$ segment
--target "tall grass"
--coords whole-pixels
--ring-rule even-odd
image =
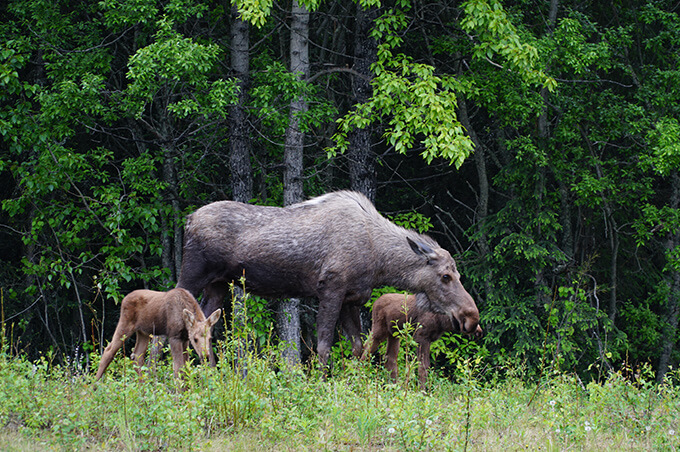
[[[313,364],[290,370],[279,360],[280,350],[268,342],[258,348],[242,341],[250,335],[231,332],[215,345],[220,359],[216,368],[191,365],[182,384],[172,377],[171,362],[164,361],[145,370],[140,381],[129,358],[118,355],[102,381],[95,383],[92,378],[100,357],[91,355],[93,369],[84,369],[76,359],[59,365],[49,355],[31,362],[20,354],[10,353],[6,343],[0,353],[0,450],[337,450],[450,450],[454,451],[535,450],[676,450],[680,444],[680,391],[671,381],[663,385],[653,385],[651,376],[644,372],[628,377],[614,372],[602,383],[584,383],[575,375],[560,373],[547,374],[539,381],[528,380],[520,369],[504,369],[502,377],[485,370],[483,359],[461,361],[455,374],[446,378],[433,374],[428,392],[418,391],[414,378],[403,375],[395,385],[381,368],[343,356],[341,345],[334,350],[334,365],[329,374]]]

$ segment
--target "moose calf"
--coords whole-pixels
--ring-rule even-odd
[[[372,329],[370,339],[365,345],[362,359],[365,359],[375,353],[382,342],[388,340],[385,365],[394,381],[397,376],[397,358],[401,340],[393,335],[396,329],[403,327],[404,323],[409,322],[415,326],[414,339],[418,345],[417,356],[419,363],[418,375],[421,387],[425,387],[428,369],[430,365],[430,346],[432,342],[438,339],[446,332],[460,332],[460,326],[453,316],[432,312],[422,308],[427,302],[423,300],[418,300],[417,296],[394,293],[381,295],[374,303],[372,310]],[[478,337],[482,335],[482,329],[478,324],[473,334]],[[425,295],[418,293],[418,297]]]
[[[215,358],[211,347],[212,329],[220,317],[221,310],[217,309],[206,319],[195,298],[186,290],[178,288],[166,292],[160,292],[148,290],[136,290],[127,295],[122,301],[120,318],[111,341],[103,353],[96,376],[96,380],[100,379],[118,350],[123,346],[125,340],[136,332],[136,343],[133,356],[137,364],[137,371],[141,374],[141,367],[152,334],[167,336],[172,353],[174,373],[176,377],[188,358],[187,346],[190,341],[202,362],[208,361],[211,365],[215,366]]]

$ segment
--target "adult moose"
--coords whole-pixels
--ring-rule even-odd
[[[423,309],[435,312],[450,313],[459,323],[463,332],[474,332],[479,322],[479,312],[472,298],[461,284],[455,263],[450,254],[430,238],[400,227],[384,219],[365,196],[355,192],[339,191],[320,196],[285,208],[251,205],[230,201],[215,202],[200,208],[188,216],[185,231],[182,267],[177,286],[188,290],[196,297],[203,291],[202,310],[207,313],[221,307],[230,283],[245,274],[246,289],[254,294],[266,297],[317,297],[319,301],[317,320],[317,352],[322,363],[327,363],[335,326],[339,320],[346,335],[351,339],[354,356],[361,357],[362,345],[360,334],[359,306],[368,300],[374,287],[388,285],[424,295],[419,297]]]

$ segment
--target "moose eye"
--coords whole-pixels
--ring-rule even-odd
[[[451,281],[452,279],[451,275],[447,274],[443,274],[445,275],[442,275],[442,281],[445,283],[447,283]]]

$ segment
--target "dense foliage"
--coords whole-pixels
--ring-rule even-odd
[[[428,232],[457,257],[465,284],[479,304],[486,337],[461,355],[476,353],[491,366],[524,365],[539,375],[548,367],[598,376],[624,365],[651,364],[660,380],[678,360],[677,347],[680,286],[680,20],[675,2],[662,0],[611,2],[470,0],[463,2],[302,2],[309,10],[310,74],[305,78],[288,70],[290,3],[234,1],[249,22],[249,79],[238,80],[230,62],[236,20],[227,2],[192,0],[13,0],[0,4],[0,284],[3,320],[12,349],[34,357],[53,351],[60,357],[101,346],[113,331],[121,296],[135,288],[172,288],[181,262],[182,219],[205,202],[233,197],[230,147],[235,104],[242,103],[247,115],[253,202],[281,206],[284,192],[284,141],[292,118],[304,136],[303,183],[306,196],[353,186],[355,130],[369,130],[378,210]],[[365,39],[376,43],[369,76],[361,73],[356,54],[363,43],[354,27],[361,7],[370,12],[370,31]],[[369,80],[371,90],[361,99],[355,81]],[[438,349],[444,354],[459,338],[447,337]],[[305,98],[305,108],[290,115],[294,100]]]

